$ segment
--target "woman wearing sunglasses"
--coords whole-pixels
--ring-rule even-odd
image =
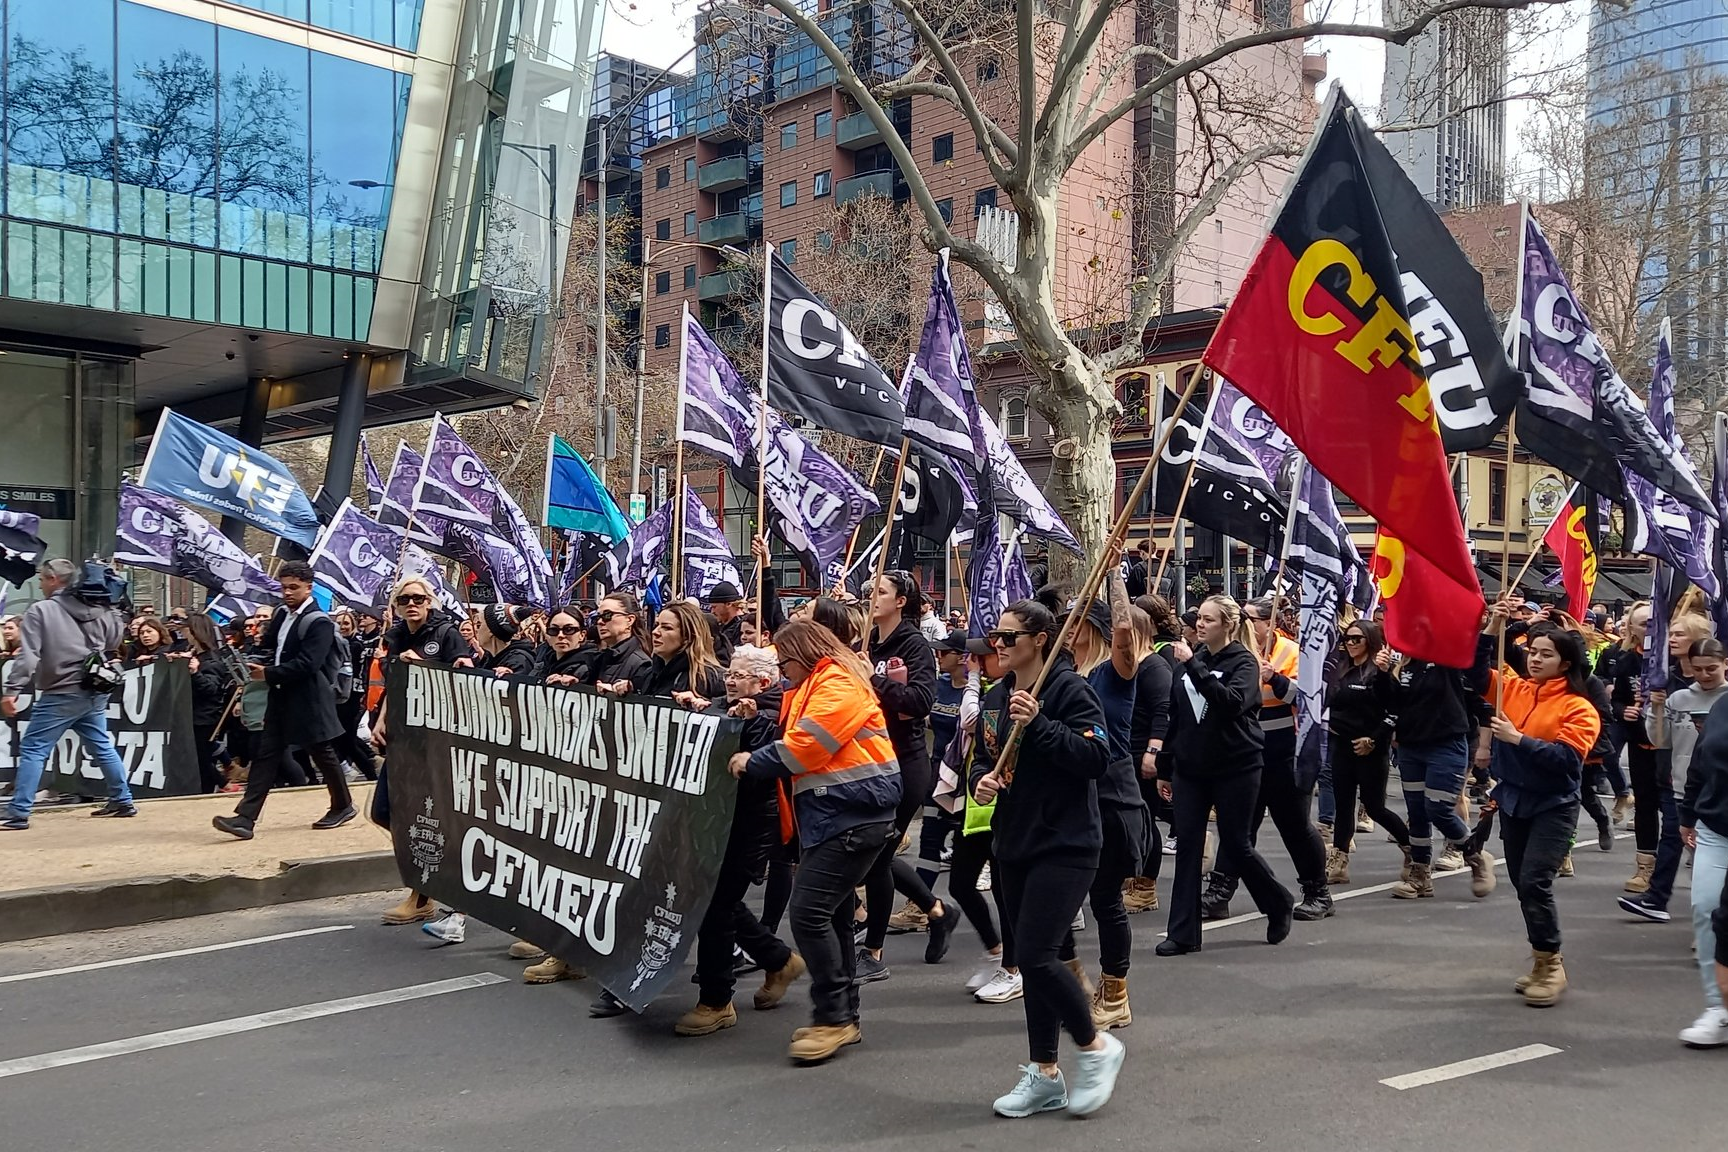
[[[1157,758],[1160,794],[1173,802],[1177,851],[1167,938],[1155,948],[1159,956],[1171,956],[1200,951],[1200,870],[1209,810],[1216,808],[1220,860],[1232,860],[1258,909],[1268,917],[1267,943],[1278,944],[1290,934],[1295,902],[1250,841],[1250,827],[1259,792],[1264,738],[1258,722],[1262,690],[1262,670],[1251,628],[1235,599],[1220,595],[1209,597],[1198,609],[1195,626],[1199,648],[1179,641],[1169,649],[1182,666],[1173,686],[1169,733]]]
[[[628,591],[617,591],[601,599],[591,619],[598,646],[591,667],[581,682],[591,685],[622,682],[647,684],[652,672],[651,642],[646,615],[636,597]]]
[[[985,717],[978,757],[994,765],[1017,723],[1024,726],[1016,754],[1002,772],[987,770],[972,787],[978,803],[996,803],[992,826],[995,867],[992,887],[1000,886],[1006,930],[1021,977],[1030,1056],[1015,1087],[993,1103],[996,1114],[1014,1119],[1064,1108],[1077,1115],[1091,1114],[1109,1099],[1125,1054],[1122,1044],[1094,1024],[1093,1009],[1077,976],[1058,956],[1071,925],[1096,876],[1104,841],[1097,787],[1112,761],[1105,711],[1066,651],[1053,651],[1059,624],[1047,607],[1033,600],[1009,605],[987,638],[997,651],[1004,676],[997,689],[1005,695],[998,711]],[[1057,1064],[1060,1033],[1065,1030],[1079,1049],[1071,1086]],[[1029,690],[1048,657],[1054,663],[1038,697]]]
[[[591,668],[599,650],[597,644],[591,642],[591,627],[584,623],[577,609],[568,606],[556,609],[550,616],[544,629],[546,645],[534,675],[539,682],[562,686],[572,686],[582,683]]]
[[[1386,804],[1396,686],[1390,674],[1390,654],[1385,648],[1380,628],[1370,621],[1358,619],[1345,627],[1341,640],[1345,656],[1332,667],[1324,697],[1328,715],[1328,751],[1334,795],[1339,812],[1356,812],[1358,794],[1369,815],[1392,835],[1403,851],[1404,863],[1400,881],[1391,894],[1402,899],[1433,896],[1428,859],[1414,860],[1410,829]],[[1356,828],[1345,819],[1333,825],[1333,843],[1325,861],[1327,884],[1349,884],[1349,857]]]
[[[896,836],[884,847],[866,882],[866,935],[857,970],[859,983],[883,980],[891,974],[881,958],[896,889],[921,913],[929,929],[924,960],[932,965],[945,958],[958,917],[933,895],[912,866],[897,856],[898,844],[914,818],[929,802],[935,783],[926,733],[927,720],[936,698],[936,664],[930,644],[919,625],[924,599],[916,580],[908,571],[889,571],[878,579],[869,602],[870,624],[868,658],[875,670],[871,680],[888,722],[888,731],[901,770],[902,792],[896,815]],[[940,870],[938,861],[920,861],[932,871]]]

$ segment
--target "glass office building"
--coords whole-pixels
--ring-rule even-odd
[[[359,427],[535,398],[543,343],[562,279],[604,0],[0,0],[0,406],[0,503],[40,512],[55,550],[102,553],[112,538],[115,490],[167,405],[254,442],[335,431],[331,490],[345,490]]]

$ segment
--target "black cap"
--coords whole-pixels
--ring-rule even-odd
[[[1097,628],[1103,637],[1107,639],[1112,635],[1112,619],[1110,609],[1104,602],[1095,599],[1086,611],[1083,619]],[[1072,613],[1075,609],[1075,605],[1070,604],[1068,612]]]
[[[740,602],[744,599],[738,588],[730,582],[720,581],[711,591],[708,598],[710,604],[727,604]]]
[[[985,638],[979,637],[966,640],[966,650],[968,654],[980,657],[990,656],[994,650]]]
[[[968,634],[963,630],[953,630],[944,638],[933,645],[933,650],[937,652],[963,653],[967,651]]]

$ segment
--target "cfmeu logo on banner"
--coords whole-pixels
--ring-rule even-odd
[[[142,487],[220,514],[238,518],[267,532],[310,548],[315,544],[319,530],[318,518],[309,499],[284,465],[258,448],[245,445],[227,435],[164,408],[138,480]]]

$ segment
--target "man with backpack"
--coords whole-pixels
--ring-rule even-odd
[[[30,606],[20,623],[20,649],[8,672],[0,712],[10,718],[17,710],[16,697],[22,692],[34,692],[29,718],[20,742],[15,789],[0,830],[27,830],[40,780],[54,746],[68,730],[80,736],[85,754],[100,768],[107,783],[108,802],[91,814],[109,817],[136,816],[124,766],[109,735],[106,712],[110,694],[119,684],[121,674],[116,656],[126,626],[112,604],[119,584],[99,561],[80,566],[66,559],[53,559],[38,569],[43,598]]]
[[[261,635],[259,649],[274,660],[274,664],[248,663],[250,679],[268,686],[263,728],[256,734],[246,789],[234,815],[214,817],[213,826],[242,840],[252,839],[259,813],[293,745],[307,750],[330,794],[330,810],[312,825],[317,829],[337,828],[357,816],[334,746],[342,730],[337,706],[352,690],[347,644],[339,644],[335,624],[312,600],[313,572],[308,564],[296,561],[283,564],[278,573],[283,602]]]

